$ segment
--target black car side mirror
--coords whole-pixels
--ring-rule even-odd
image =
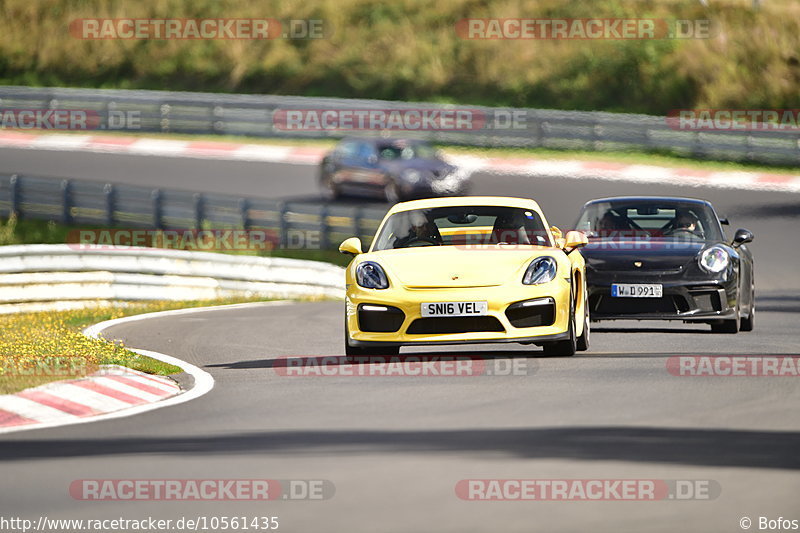
[[[736,232],[732,243],[734,247],[737,247],[752,241],[754,237],[753,233],[746,229],[738,229]]]
[[[724,217],[723,217],[719,219],[720,224],[723,225],[729,225],[730,223],[728,218]]]

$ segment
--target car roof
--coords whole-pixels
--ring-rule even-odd
[[[597,203],[608,202],[657,202],[661,201],[668,202],[678,202],[702,204],[710,207],[711,203],[706,200],[694,198],[684,197],[660,196],[617,196],[595,199],[591,200],[585,204],[586,206]]]
[[[441,207],[474,206],[494,206],[517,207],[531,209],[541,213],[541,210],[537,202],[532,199],[525,198],[494,196],[458,196],[454,197],[448,197],[432,198],[408,201],[395,204],[388,213],[393,213],[417,209],[421,209]]]

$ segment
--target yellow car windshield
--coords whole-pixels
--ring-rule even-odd
[[[373,251],[426,246],[446,246],[508,244],[538,246],[551,246],[550,237],[538,213],[532,209],[500,206],[450,206],[425,209],[420,209],[397,212],[387,220],[376,239]]]

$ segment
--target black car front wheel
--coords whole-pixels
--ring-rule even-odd
[[[585,351],[589,349],[590,341],[590,318],[587,287],[584,285],[584,314],[583,333],[577,338],[576,346],[578,351]]]
[[[719,320],[711,323],[711,329],[713,333],[737,334],[739,330],[740,318],[739,308],[737,303],[735,315],[733,319]]]
[[[740,331],[747,332],[753,331],[754,327],[754,321],[755,317],[756,307],[754,296],[754,288],[751,284],[751,292],[749,313],[747,317],[742,317],[740,321]]]

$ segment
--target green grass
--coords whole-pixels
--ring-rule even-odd
[[[8,394],[54,381],[79,378],[92,373],[102,365],[120,365],[151,374],[168,375],[181,372],[181,368],[130,351],[124,345],[86,337],[81,332],[85,327],[103,321],[126,316],[178,308],[208,306],[264,300],[240,298],[208,301],[136,303],[124,302],[114,306],[108,304],[88,307],[80,310],[27,313],[0,316],[0,394]]]
[[[751,0],[712,0],[706,8],[696,0],[589,0],[581,2],[554,0],[395,0],[241,0],[233,3],[210,0],[143,0],[136,2],[96,0],[6,0],[0,7],[5,29],[0,35],[0,84],[160,89],[352,97],[547,108],[639,112],[660,115],[677,108],[794,108],[800,92],[800,4],[792,0],[766,0],[760,9],[753,9]],[[330,30],[328,38],[309,40],[82,40],[69,35],[69,22],[82,18],[200,18],[204,17],[302,19],[322,19]],[[464,18],[612,18],[711,19],[712,38],[673,40],[466,40],[457,36],[454,23]]]

